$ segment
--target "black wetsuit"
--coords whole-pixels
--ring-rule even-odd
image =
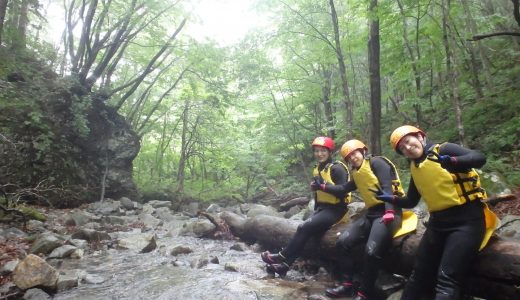
[[[341,270],[345,281],[351,282],[354,274],[354,258],[351,254],[352,248],[358,244],[365,243],[364,259],[362,280],[360,290],[363,294],[368,295],[373,294],[374,284],[379,271],[382,257],[391,246],[393,235],[401,226],[401,220],[402,212],[400,208],[388,203],[382,203],[369,208],[364,216],[352,223],[341,235],[336,242],[336,246],[342,255],[339,261]],[[392,194],[392,180],[398,178],[394,170],[387,161],[380,157],[372,157],[370,160],[370,167],[372,171],[377,178],[381,188],[385,193]],[[386,210],[395,210],[395,220],[388,224],[382,223],[382,218]],[[353,180],[343,185],[343,192],[350,192],[357,189],[356,183]],[[339,189],[339,187],[331,187],[331,189]]]
[[[299,225],[296,232],[287,245],[280,253],[286,258],[286,262],[290,265],[298,258],[305,245],[309,239],[314,236],[319,236],[325,233],[333,225],[339,221],[345,214],[347,210],[346,204],[342,201],[337,204],[329,204],[316,202],[313,214],[305,221]],[[334,164],[331,168],[331,179],[336,184],[346,182],[348,178],[347,170],[340,164]],[[328,192],[340,199],[345,199],[346,192],[340,191]],[[318,165],[318,170],[322,170],[333,161],[329,160]]]
[[[476,257],[485,232],[485,220],[481,201],[471,201],[464,204],[431,213],[427,228],[418,247],[414,269],[404,290],[401,300],[416,300],[431,293],[435,286],[435,300],[451,300],[460,299],[460,289]],[[486,158],[482,153],[459,146],[455,144],[447,143],[440,146],[439,155],[448,155],[456,158],[456,164],[447,170],[453,173],[467,172],[470,168],[480,168],[485,164]],[[397,205],[407,208],[414,207],[419,201],[421,197],[412,177],[406,197],[398,199]],[[419,163],[426,159],[426,153],[420,158],[414,162]],[[434,144],[427,144],[424,149],[428,149]]]

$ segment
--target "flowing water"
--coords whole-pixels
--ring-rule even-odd
[[[290,271],[286,279],[272,279],[267,277],[258,253],[247,248],[243,251],[230,250],[237,241],[229,241],[202,239],[191,237],[178,236],[174,237],[159,237],[157,249],[152,252],[141,254],[136,251],[111,249],[94,252],[79,260],[65,259],[58,268],[62,270],[81,270],[87,273],[86,279],[76,288],[57,293],[53,299],[219,299],[306,299],[313,285],[315,290],[324,288],[323,284],[313,280],[307,281],[304,275],[294,270]],[[178,244],[192,248],[192,253],[173,256],[167,251]],[[209,263],[200,267],[196,266],[198,261],[217,256],[219,263]],[[237,271],[227,270],[226,265],[230,265]]]

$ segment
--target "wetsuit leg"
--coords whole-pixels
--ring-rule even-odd
[[[373,221],[368,239],[365,248],[363,270],[360,290],[363,294],[371,296],[373,293],[374,284],[377,278],[382,258],[391,246],[393,234],[400,228],[401,222],[401,217],[396,215],[394,221],[388,225],[381,222],[382,218],[378,218]]]
[[[436,293],[435,300],[455,300],[460,299],[460,288],[471,268],[472,264],[477,256],[478,252],[485,230],[484,218],[473,220],[467,221],[457,227],[454,231],[450,233],[445,242],[444,251],[440,264],[437,277],[437,284],[435,289]]]
[[[414,300],[421,299],[421,296],[429,293],[434,288],[438,268],[444,248],[444,235],[431,228],[427,228],[419,244],[415,261],[414,269],[404,289],[401,300]]]
[[[317,211],[303,223],[299,225],[295,234],[291,239],[288,244],[280,253],[286,258],[286,261],[289,265],[293,263],[300,254],[308,240],[313,236],[321,234],[325,232],[340,219],[344,215],[345,211],[334,207],[327,207]]]
[[[357,245],[367,240],[371,225],[369,220],[365,217],[362,217],[350,225],[339,237],[336,242],[336,247],[340,255],[338,262],[340,267],[341,272],[347,281],[352,280],[354,269],[354,261],[351,254],[352,248]]]

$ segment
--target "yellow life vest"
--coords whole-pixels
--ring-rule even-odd
[[[465,173],[451,173],[446,170],[437,162],[426,159],[417,165],[412,160],[411,165],[411,174],[414,182],[419,192],[427,205],[430,212],[440,211],[454,206],[461,205],[469,201],[473,201],[479,199],[485,199],[487,196],[485,192],[481,187],[480,180],[478,173],[473,169]],[[441,145],[437,143],[430,151],[438,154],[439,149]]]
[[[318,169],[318,165],[316,165],[313,171],[313,176],[319,176],[323,178],[324,182],[334,185],[336,184],[332,181],[331,174],[331,169],[334,164],[341,164],[345,169],[347,173],[347,183],[350,179],[350,174],[347,167],[343,162],[339,161],[335,161],[335,162],[327,164],[324,169],[320,172]],[[340,199],[333,195],[319,190],[316,193],[316,201],[320,203],[336,204],[342,201],[347,204],[351,202],[351,194],[347,193],[344,198],[345,199]],[[337,183],[342,185],[344,183]]]
[[[370,166],[370,158],[365,158],[358,170],[354,169],[352,172],[352,176],[358,190],[361,196],[364,201],[367,208],[373,207],[373,206],[384,203],[384,202],[375,198],[375,194],[370,190],[377,190],[380,185],[378,179],[372,170]],[[392,191],[394,195],[403,196],[404,192],[397,172],[394,164],[389,160],[386,157],[378,156],[383,159],[390,165],[393,170],[396,177],[392,182]]]
[[[411,163],[411,171],[412,177],[417,188],[427,205],[430,212],[440,211],[454,206],[463,204],[469,201],[484,200],[487,196],[485,190],[481,188],[480,179],[478,173],[473,169],[466,173],[451,173],[441,167],[439,163],[426,159],[416,167],[414,162]],[[484,203],[483,210],[485,221],[485,233],[479,249],[479,251],[485,247],[496,228],[500,227],[500,220],[492,210]],[[437,144],[430,151],[438,154],[439,149],[441,145]]]

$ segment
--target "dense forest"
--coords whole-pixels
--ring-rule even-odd
[[[268,21],[250,30],[238,42],[225,44],[214,38],[196,38],[190,28],[203,21],[191,0],[88,0],[82,1],[0,0],[0,190],[13,201],[29,201],[61,206],[75,206],[105,198],[129,197],[181,201],[185,199],[247,201],[264,192],[306,192],[312,164],[310,143],[316,135],[329,135],[340,145],[350,137],[366,141],[372,153],[385,155],[395,160],[405,177],[406,161],[392,152],[388,142],[391,131],[399,125],[412,124],[424,129],[431,140],[453,142],[482,151],[488,157],[484,170],[485,185],[492,194],[520,185],[520,22],[519,1],[465,0],[347,0],[343,1],[279,0],[256,0],[249,9]]]

